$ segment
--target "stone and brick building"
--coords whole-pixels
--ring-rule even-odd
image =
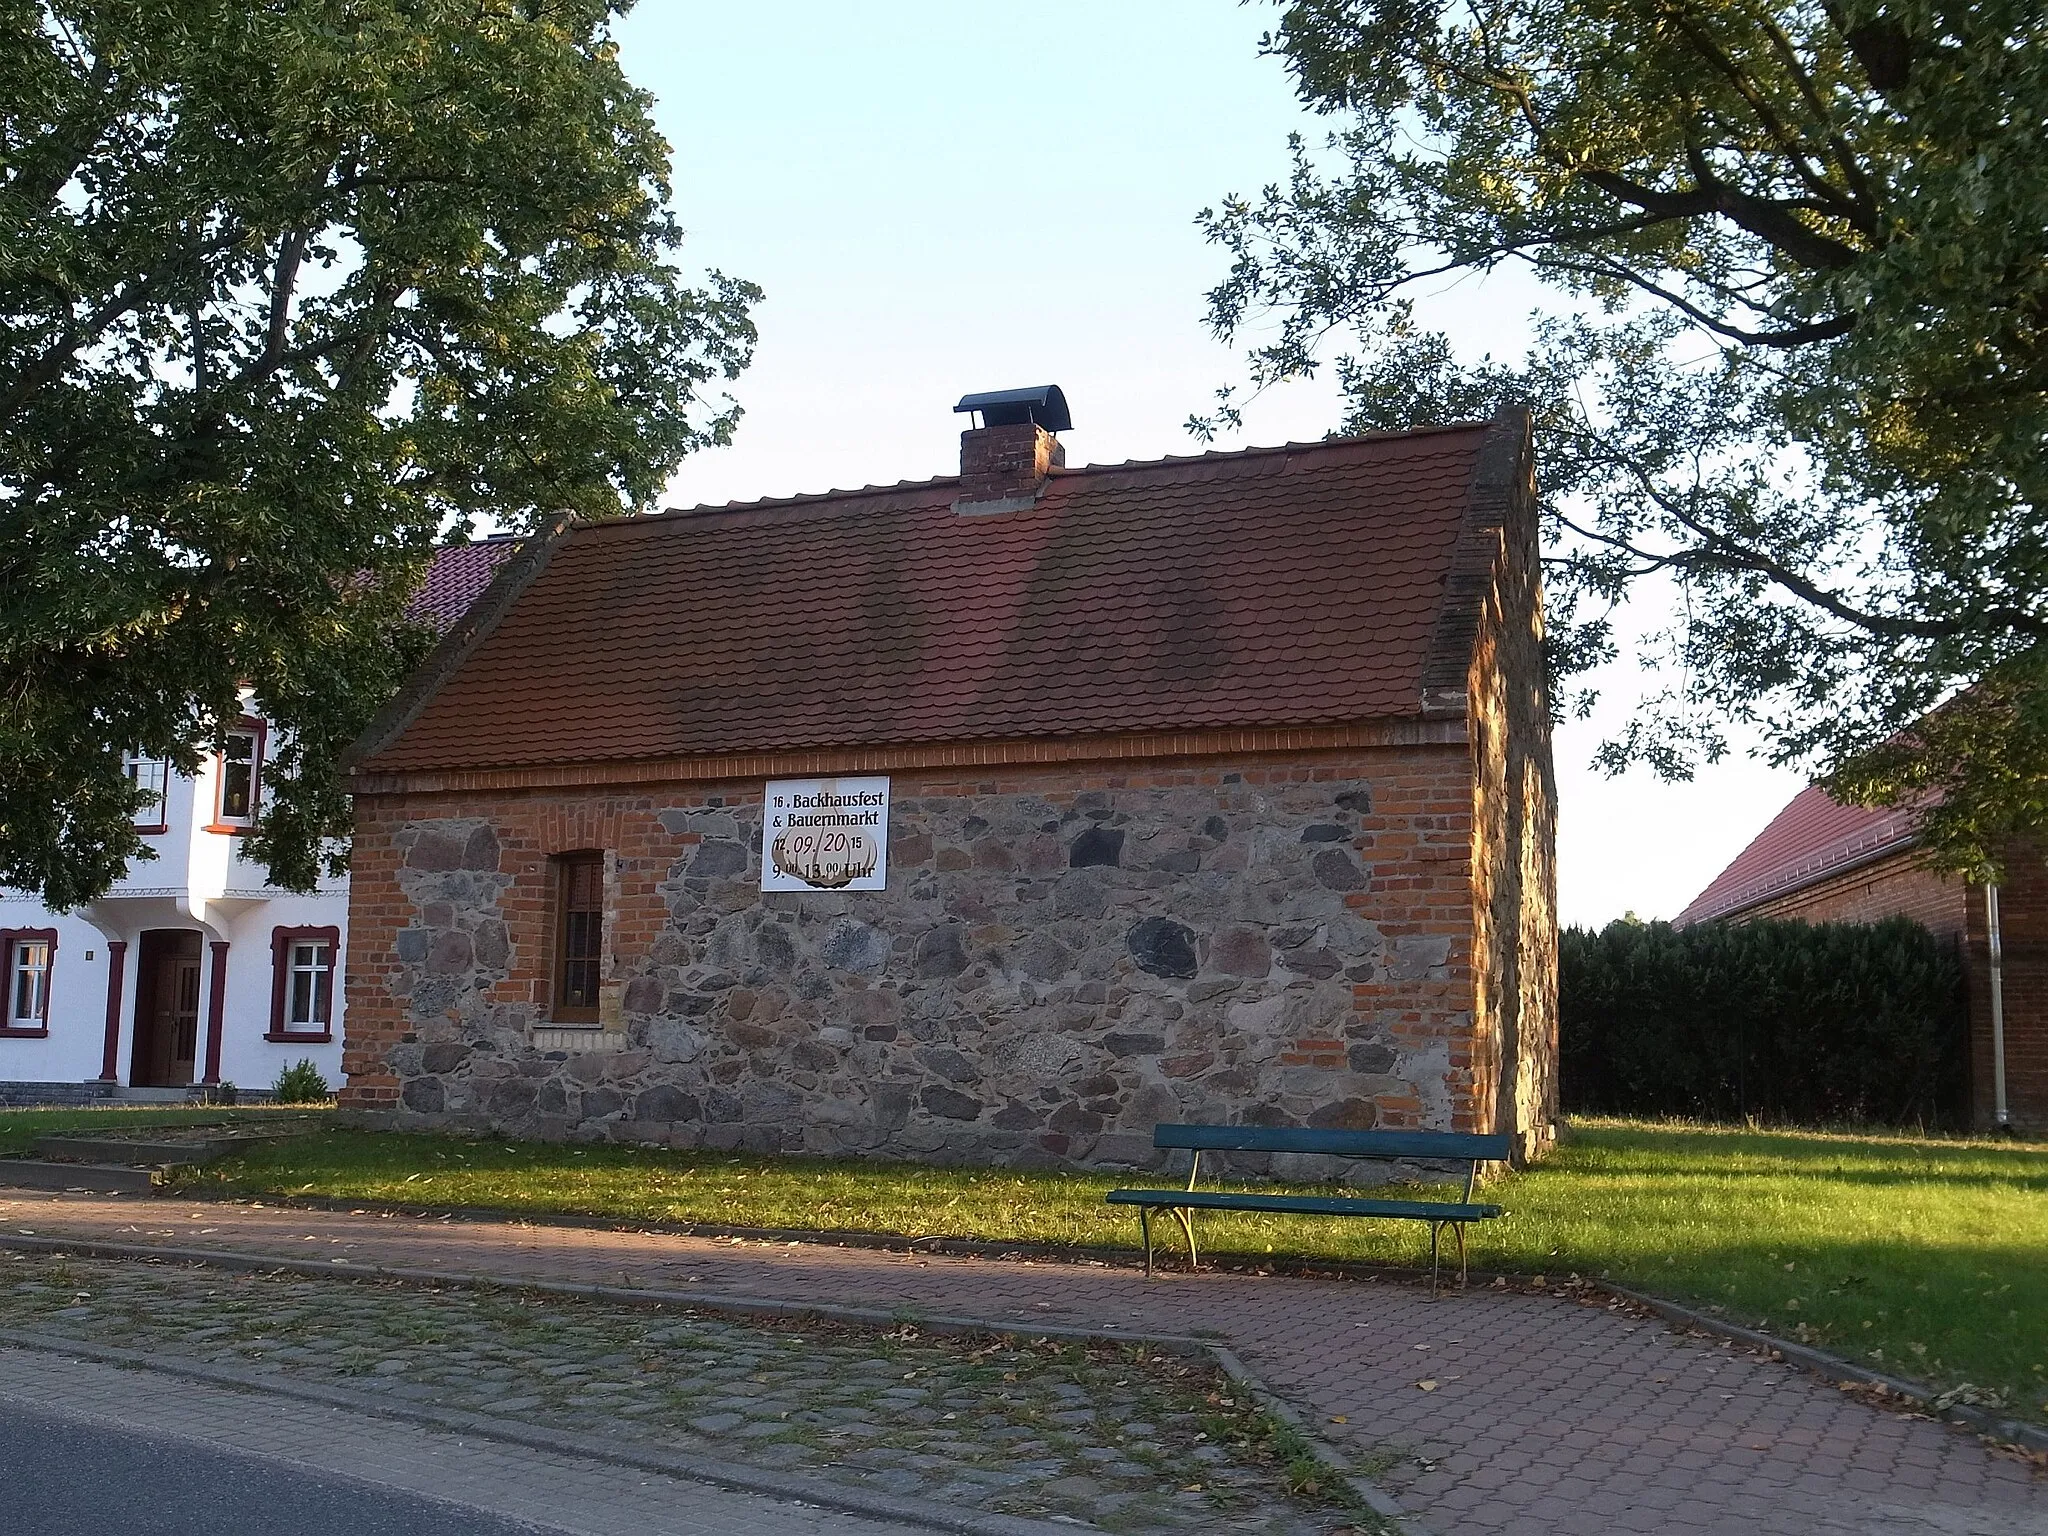
[[[2004,1076],[2006,1124],[2035,1132],[2048,1131],[2048,862],[2037,847],[2016,843],[2006,851],[2004,882],[1994,890],[1932,869],[1920,844],[1913,810],[1842,805],[1813,785],[1800,793],[1675,920],[1680,926],[1700,921],[1778,918],[1815,922],[1871,922],[1902,915],[1957,944],[1963,958],[1969,1006],[1968,1069],[1970,1120],[1981,1130],[1999,1124],[1998,1077]],[[1999,975],[1994,1022],[1994,922]]]
[[[377,1124],[484,1128],[515,1135],[1025,1164],[1142,1163],[1161,1119],[1509,1130],[1529,1156],[1550,1140],[1555,1080],[1554,814],[1528,418],[1144,463],[1065,468],[1057,390],[990,399],[986,424],[964,433],[959,477],[556,528],[529,543],[356,749],[345,1106]],[[882,805],[838,865],[763,857],[767,786],[797,779],[824,805]]]

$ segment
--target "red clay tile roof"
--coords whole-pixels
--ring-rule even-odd
[[[519,539],[505,538],[442,547],[436,551],[424,583],[408,605],[408,614],[445,633],[461,618],[492,579],[500,565],[520,547]]]
[[[1818,786],[1808,786],[1673,920],[1680,926],[1738,913],[1784,892],[1809,885],[1833,871],[1911,845],[1917,834],[1916,812],[1909,808],[1868,808],[1838,804]]]
[[[431,690],[403,729],[373,745],[361,766],[373,772],[521,766],[715,753],[1201,728],[1339,723],[1419,715],[1423,674],[1487,427],[1464,427],[1055,472],[1036,507],[993,517],[955,514],[956,478],[575,526],[547,555],[539,573]]]

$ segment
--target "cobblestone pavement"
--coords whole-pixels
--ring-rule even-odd
[[[914,1536],[914,1528],[627,1469],[612,1464],[420,1428],[325,1406],[296,1402],[280,1413],[276,1403],[235,1390],[37,1352],[0,1348],[0,1403],[175,1447],[190,1446],[285,1469],[309,1472],[515,1522],[537,1536]],[[22,1525],[10,1499],[9,1536],[60,1536]]]
[[[260,1369],[376,1394],[796,1472],[963,1508],[1042,1518],[1064,1516],[1132,1535],[1203,1530],[1262,1536],[1318,1536],[1353,1524],[1341,1508],[1304,1506],[1285,1496],[1283,1460],[1263,1455],[1265,1421],[1215,1366],[1137,1347],[1007,1339],[927,1338],[909,1324],[885,1330],[824,1324],[770,1325],[575,1299],[374,1282],[222,1272],[201,1267],[13,1254],[0,1257],[0,1325]]]
[[[1225,1339],[1253,1369],[1362,1461],[1383,1460],[1379,1480],[1437,1532],[1512,1532],[1516,1536],[1603,1536],[1609,1532],[1705,1532],[1728,1536],[2048,1536],[2048,1485],[2028,1466],[1949,1426],[1885,1411],[1793,1369],[1729,1347],[1683,1339],[1660,1324],[1548,1294],[1476,1292],[1433,1302],[1412,1286],[1210,1273],[1148,1280],[1135,1270],[1092,1265],[952,1258],[820,1245],[785,1246],[632,1232],[86,1195],[25,1193],[0,1202],[0,1229],[432,1268],[975,1316],[1025,1327],[1033,1320]]]

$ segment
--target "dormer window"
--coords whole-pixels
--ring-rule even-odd
[[[124,771],[127,777],[146,798],[134,811],[134,830],[145,834],[160,833],[167,831],[167,798],[169,767],[167,760],[131,753],[124,758]]]
[[[260,721],[245,718],[241,724],[227,732],[219,760],[216,813],[214,823],[208,830],[220,832],[244,831],[254,826],[259,816],[264,729]]]

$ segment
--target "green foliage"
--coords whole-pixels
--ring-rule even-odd
[[[1995,866],[2000,828],[2043,824],[2026,772],[2048,765],[2048,349],[2048,155],[2048,13],[2032,0],[1732,4],[1727,0],[1478,0],[1478,4],[1293,0],[1266,45],[1287,62],[1305,102],[1339,122],[1326,147],[1296,142],[1290,178],[1202,215],[1234,265],[1210,298],[1217,332],[1252,335],[1255,384],[1315,371],[1333,346],[1352,431],[1484,415],[1509,398],[1534,403],[1549,534],[1553,661],[1566,674],[1613,655],[1612,606],[1645,577],[1678,584],[1678,619],[1650,651],[1672,678],[1603,753],[1611,767],[1638,757],[1675,776],[1723,752],[1731,719],[1762,728],[1775,757],[1843,768],[1842,790],[1878,799],[1916,796],[1930,779],[1976,807],[1930,827],[1938,854],[1953,866]],[[1410,296],[1510,264],[1526,268],[1556,296],[1527,356],[1466,363],[1414,320]],[[1967,760],[1899,730],[1978,679],[2001,695]],[[1204,428],[1237,412],[1229,391]]]
[[[1683,929],[1619,920],[1596,932],[1573,928],[1560,936],[1559,1015],[1562,1099],[1572,1112],[1678,1115],[1712,1121],[1754,1118],[1780,1123],[1928,1125],[1954,1121],[1962,1104],[1966,1022],[1961,961],[1954,945],[1903,917],[1873,924],[1777,922],[1705,923]]]
[[[296,1063],[282,1069],[272,1087],[272,1102],[279,1105],[327,1102],[333,1097],[333,1090],[310,1058],[303,1058]]]
[[[138,856],[123,750],[167,757],[189,772],[243,711],[243,689],[279,730],[254,852],[285,885],[310,887],[349,829],[336,758],[423,650],[402,611],[437,541],[483,514],[521,528],[564,510],[601,518],[646,506],[686,451],[728,439],[738,411],[704,391],[748,361],[754,288],[719,276],[693,288],[673,265],[681,231],[668,207],[669,150],[618,64],[603,0],[0,0],[0,672],[0,884],[39,890],[59,908],[92,898]]]

